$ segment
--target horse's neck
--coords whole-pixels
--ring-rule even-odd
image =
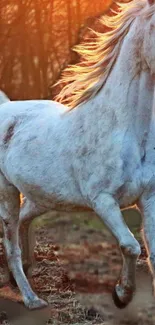
[[[144,35],[142,29],[145,26],[140,26],[135,22],[130,29],[130,30],[124,40],[118,58],[104,86],[96,97],[96,104],[95,99],[91,101],[91,114],[94,121],[98,110],[102,110],[103,114],[103,120],[107,119],[107,124],[109,119],[109,125],[116,127],[116,128],[131,131],[139,144],[142,145],[146,140],[149,131],[152,114],[152,107],[155,81],[142,58],[142,45],[143,39],[140,35]],[[110,120],[115,115],[115,126]]]
[[[74,126],[76,128],[82,127],[84,130],[94,134],[97,132],[99,138],[104,133],[108,134],[111,132],[119,131],[132,133],[132,139],[134,139],[140,147],[144,147],[148,136],[152,116],[154,89],[155,81],[150,72],[143,59],[142,51],[144,27],[137,19],[133,24],[124,39],[117,59],[109,75],[105,84],[97,95],[86,103],[84,103],[78,108],[73,111],[73,116],[76,116]]]

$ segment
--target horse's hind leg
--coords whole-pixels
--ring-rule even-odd
[[[152,274],[153,280],[153,285],[154,297],[155,295],[155,193],[154,184],[152,183],[149,191],[149,185],[148,183],[148,188],[146,188],[146,193],[145,191],[139,201],[139,206],[142,214],[143,220],[143,227],[144,227],[143,231],[143,235],[145,244],[148,254],[148,259],[150,270]]]
[[[34,202],[32,202],[26,198],[24,196],[23,202],[20,209],[19,222],[20,239],[22,251],[22,257],[24,272],[27,274],[31,268],[33,264],[34,260],[34,249],[35,243],[30,231],[30,226],[32,222],[36,217],[41,215],[46,212],[47,212],[47,208],[37,206]]]
[[[123,266],[120,278],[115,288],[113,296],[115,304],[120,308],[124,308],[132,299],[135,288],[135,272],[136,260],[140,253],[140,246],[139,244],[130,231],[124,221],[122,217],[120,209],[117,203],[113,198],[113,197],[107,194],[101,194],[92,201],[92,206],[94,210],[102,219],[106,225],[118,241],[122,253],[123,259]]]
[[[36,294],[33,292],[23,271],[22,263],[21,258],[21,253],[19,245],[18,227],[19,221],[19,212],[20,206],[19,193],[17,189],[6,180],[4,176],[0,173],[0,214],[2,218],[3,227],[4,233],[4,245],[6,252],[6,254],[8,265],[22,294],[24,302],[27,307],[31,309],[39,308],[43,307],[47,305],[43,300],[38,298]]]

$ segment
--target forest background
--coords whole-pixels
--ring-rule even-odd
[[[8,95],[11,100],[53,98],[58,89],[53,93],[52,85],[58,80],[63,69],[69,64],[76,63],[79,59],[72,49],[74,45],[84,41],[88,41],[93,37],[93,33],[88,29],[89,27],[95,30],[103,32],[106,31],[105,27],[100,23],[99,18],[106,12],[112,14],[109,8],[117,10],[117,5],[111,0],[19,0],[0,0],[0,88]]]

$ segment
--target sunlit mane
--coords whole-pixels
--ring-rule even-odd
[[[85,101],[95,96],[103,86],[119,54],[122,42],[129,29],[131,24],[138,15],[151,16],[155,11],[155,5],[149,6],[147,0],[134,0],[129,3],[124,4],[120,3],[117,3],[119,7],[119,11],[116,15],[112,17],[104,15],[101,21],[104,25],[110,28],[110,32],[100,33],[95,32],[96,40],[92,42],[76,46],[75,50],[81,57],[81,62],[76,65],[70,66],[64,70],[62,77],[58,83],[59,84],[63,83],[65,85],[55,99],[63,103],[67,103],[70,108],[71,109]]]

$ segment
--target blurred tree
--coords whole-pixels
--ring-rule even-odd
[[[95,17],[104,13],[109,7],[112,4],[113,0],[41,0],[0,0],[0,88],[4,90],[11,99],[20,99],[47,98],[50,94],[49,85],[53,84],[58,78],[62,70],[68,63],[76,61],[76,55],[70,50],[74,45],[79,42],[83,33],[79,33],[80,30],[84,30],[86,25],[92,25],[91,17]]]

